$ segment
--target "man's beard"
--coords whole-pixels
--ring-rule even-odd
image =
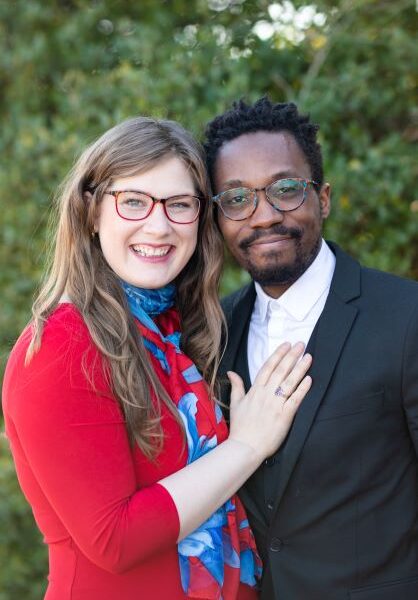
[[[267,230],[261,230],[255,231],[251,237],[241,241],[240,247],[244,254],[244,264],[242,265],[249,273],[254,281],[258,282],[262,286],[284,285],[289,286],[293,284],[308,268],[313,262],[319,251],[322,239],[320,235],[313,246],[308,251],[304,251],[301,243],[303,231],[297,228],[286,228],[281,225],[277,225]],[[270,255],[266,255],[267,258],[271,257],[271,265],[267,265],[262,268],[253,263],[249,258],[247,250],[250,244],[256,240],[272,235],[272,234],[288,236],[295,240],[295,260],[289,264],[279,264],[276,257],[281,255],[276,251],[272,251]]]

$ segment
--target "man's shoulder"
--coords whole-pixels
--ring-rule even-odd
[[[371,268],[362,267],[362,293],[365,303],[372,303],[376,306],[388,311],[393,315],[395,311],[398,316],[407,321],[411,318],[416,318],[418,307],[418,282],[386,272]]]
[[[221,299],[221,305],[225,315],[227,319],[231,316],[234,309],[240,302],[245,300],[246,298],[250,299],[255,298],[255,294],[254,283],[250,281],[250,283],[246,285],[232,293],[226,296]]]
[[[417,294],[418,292],[418,282],[414,280],[370,267],[362,266],[362,272],[363,278],[367,279],[374,285],[383,286],[394,290],[407,291]]]
[[[355,259],[333,242],[327,242],[334,253],[337,260],[337,268],[343,268],[343,270],[349,265],[357,265],[356,269],[360,269],[362,284],[369,287],[377,292],[381,293],[383,290],[403,293],[408,292],[412,293],[413,295],[418,294],[418,282],[401,276],[361,264]]]
[[[336,263],[334,275],[331,287],[332,292],[346,301],[352,301],[365,308],[376,310],[378,314],[394,315],[408,321],[412,316],[417,314],[418,300],[418,282],[398,275],[367,266],[361,265],[335,244],[330,245],[336,257]]]

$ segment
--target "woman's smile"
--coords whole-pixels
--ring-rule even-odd
[[[114,195],[105,194],[100,206],[96,227],[104,257],[111,268],[120,279],[137,287],[155,289],[162,287],[174,281],[190,260],[196,248],[198,225],[198,219],[190,223],[177,223],[168,219],[162,203],[157,202],[148,216],[139,220],[132,220],[121,217],[116,210]],[[181,159],[177,157],[171,157],[148,170],[137,175],[115,179],[110,185],[113,191],[138,190],[157,198],[167,198],[178,195],[196,195],[195,185],[189,171]]]
[[[170,253],[174,250],[174,245],[162,245],[140,244],[136,244],[130,246],[133,251],[137,255],[142,258],[153,259],[164,259]]]

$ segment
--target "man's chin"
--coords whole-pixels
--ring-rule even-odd
[[[253,280],[260,284],[262,287],[279,285],[281,286],[285,285],[288,286],[294,283],[300,275],[299,273],[294,271],[294,268],[289,267],[287,268],[283,267],[279,269],[252,270],[254,269],[248,270]]]
[[[251,260],[249,256],[243,265],[242,263],[243,268],[248,271],[254,281],[258,282],[262,287],[271,286],[284,286],[288,287],[294,283],[309,267],[317,255],[320,247],[321,238],[319,238],[317,244],[306,254],[297,249],[296,255],[286,261],[283,256],[281,261],[277,254],[274,258],[270,256],[270,260],[256,262]]]
[[[289,264],[281,264],[269,265],[262,267],[252,264],[248,264],[244,267],[249,273],[254,281],[258,282],[262,287],[273,286],[290,286],[302,275],[309,265],[304,261],[299,261]]]

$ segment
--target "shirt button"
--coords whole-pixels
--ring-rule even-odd
[[[283,542],[282,541],[281,539],[277,538],[272,538],[270,544],[270,550],[273,552],[277,552],[281,551]]]

